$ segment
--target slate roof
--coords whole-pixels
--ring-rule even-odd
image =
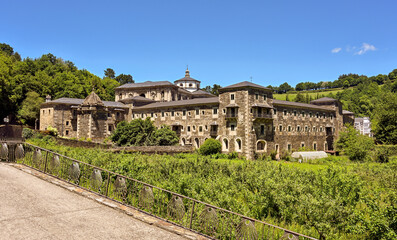
[[[147,82],[135,83],[128,83],[120,86],[114,89],[120,89],[137,88],[153,87],[162,86],[172,86],[176,87],[174,84],[168,81],[145,81]]]
[[[174,81],[174,82],[185,81],[200,81],[198,80],[190,77],[186,77],[186,76],[182,78]]]
[[[312,100],[311,103],[315,103],[326,102],[333,102],[337,101],[336,99],[327,97],[322,97],[324,98],[315,99],[317,100]]]
[[[342,110],[342,114],[349,115],[354,114],[354,113],[346,110]]]
[[[204,91],[200,89],[191,93],[194,95],[206,95],[214,97],[216,97],[216,96],[208,92]]]
[[[317,105],[303,103],[295,102],[286,101],[282,100],[278,100],[274,99],[273,101],[273,105],[284,105],[300,107],[307,108],[317,109],[328,110],[334,111],[333,109],[325,106],[321,106]]]
[[[133,108],[133,110],[148,109],[164,108],[173,107],[182,107],[192,105],[200,105],[215,104],[219,104],[219,98],[217,97],[214,97],[210,98],[197,98],[193,99],[176,101],[164,102],[159,102],[153,103],[138,107]]]
[[[272,107],[265,102],[263,103],[256,103],[251,106],[256,107],[270,108],[274,108]]]
[[[271,90],[272,89],[264,87],[260,85],[256,84],[247,81],[243,81],[245,82],[242,82],[227,86],[219,89],[220,91],[225,90],[239,88],[244,88],[248,87],[253,88],[257,88],[267,90]]]
[[[57,104],[76,105],[81,105],[84,101],[84,99],[70,98],[60,98],[55,100],[41,104],[43,106]],[[128,108],[124,104],[120,102],[106,101],[102,101],[105,107],[115,107]]]

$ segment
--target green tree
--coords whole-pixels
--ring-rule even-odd
[[[171,130],[172,129],[168,126],[164,125],[159,129],[155,130],[153,134],[152,135],[151,145],[167,146],[179,144],[179,139],[175,131]]]
[[[211,87],[210,85],[205,87],[205,88],[202,89],[202,90],[217,96],[219,96],[219,90],[221,87],[220,85],[216,84],[215,84]]]
[[[12,47],[9,45],[5,43],[0,43],[0,51],[4,52],[5,53],[9,56],[13,55],[14,51]]]
[[[209,155],[219,153],[221,152],[221,148],[222,148],[221,144],[219,141],[212,138],[210,138],[206,140],[205,141],[200,147],[199,150],[198,150],[200,154],[205,155]]]
[[[348,155],[350,160],[355,161],[361,161],[368,160],[370,151],[374,149],[374,143],[373,139],[365,135],[361,135],[353,126],[347,126],[347,128],[342,131],[339,138],[336,143],[337,149],[342,150]]]
[[[279,92],[281,93],[285,93],[291,90],[293,90],[293,88],[286,82],[284,83],[279,86]]]
[[[305,96],[300,92],[298,92],[295,98],[295,102],[299,102],[304,103],[306,102]]]
[[[18,115],[24,124],[34,124],[35,120],[39,118],[40,104],[44,102],[44,99],[40,97],[39,93],[33,92],[28,92],[27,95],[26,99],[22,102],[22,106],[20,110],[18,111]]]
[[[373,120],[373,129],[374,135],[376,142],[384,144],[397,144],[397,93],[387,92],[381,95],[379,103],[376,106],[374,111],[375,113]]]
[[[115,71],[111,68],[106,68],[108,69],[104,70],[104,76],[109,78],[114,79],[115,77]]]
[[[134,83],[133,77],[129,74],[125,75],[127,74],[121,74],[119,75],[114,79],[118,81],[120,85],[130,83]]]

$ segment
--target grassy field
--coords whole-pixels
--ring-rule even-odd
[[[30,143],[44,147],[74,158],[190,197],[298,232],[318,238],[329,239],[397,239],[397,158],[393,157],[389,163],[364,162],[360,163],[350,161],[345,157],[330,157],[304,163],[277,161],[251,161],[240,159],[228,159],[226,155],[202,156],[195,154],[159,155],[128,154],[122,153],[115,154],[104,150],[66,147],[57,144],[48,137],[41,139],[30,139]]]
[[[343,89],[335,89],[337,90],[325,91],[321,91],[317,92],[311,91],[302,91],[301,93],[305,95],[306,97],[306,93],[314,99],[316,99],[318,95],[319,99],[321,97],[327,97],[330,93],[335,94],[338,92],[343,91]],[[295,91],[294,93],[282,94],[275,94],[273,95],[274,99],[281,100],[286,100],[287,95],[288,95],[289,101],[294,101],[296,97],[297,93]]]

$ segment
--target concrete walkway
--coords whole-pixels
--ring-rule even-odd
[[[108,207],[62,188],[17,169],[5,163],[0,163],[0,239],[163,239],[184,239],[183,237],[160,228],[143,222],[131,217],[124,213]]]

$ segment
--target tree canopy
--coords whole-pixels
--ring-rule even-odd
[[[38,117],[38,108],[24,106],[23,102],[29,95],[33,99],[33,91],[36,99],[44,99],[47,95],[51,95],[54,100],[61,97],[78,98],[85,98],[94,88],[96,92],[102,100],[114,101],[114,89],[120,85],[119,80],[107,77],[102,79],[95,75],[84,69],[79,70],[73,62],[67,61],[57,57],[50,53],[42,55],[41,57],[34,59],[28,57],[24,59],[9,45],[4,43],[0,43],[0,121],[5,117],[9,115],[15,115],[22,123],[31,124],[35,122],[30,118],[35,110]],[[125,81],[130,81],[130,75],[121,74],[119,79],[127,79]]]

